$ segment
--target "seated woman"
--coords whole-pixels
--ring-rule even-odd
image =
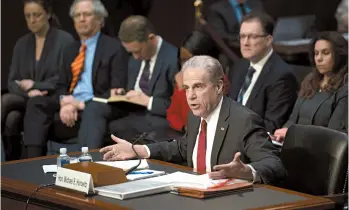
[[[310,52],[310,58],[313,68],[313,72],[308,75],[302,82],[300,92],[292,113],[289,119],[286,123],[283,128],[276,130],[274,134],[276,140],[282,142],[286,135],[288,128],[293,124],[299,124],[323,126],[347,133],[348,101],[348,88],[347,84],[348,68],[348,43],[340,33],[330,31],[332,32],[320,32],[312,41]]]
[[[1,100],[1,117],[2,139],[5,145],[6,160],[19,158],[20,152],[20,137],[22,118],[26,105],[26,103],[29,97],[36,97],[50,94],[53,89],[58,78],[58,74],[60,63],[62,59],[62,53],[64,46],[70,43],[74,40],[70,34],[59,29],[51,27],[50,23],[55,17],[50,6],[46,0],[24,0],[24,14],[28,29],[32,31],[18,40],[14,48],[8,81],[8,89],[9,93],[2,95]]]
[[[175,77],[176,84],[174,92],[171,98],[171,102],[170,106],[167,111],[167,119],[169,122],[171,128],[175,130],[180,132],[184,132],[187,120],[187,117],[190,110],[186,100],[185,91],[182,87],[182,74],[180,71]],[[190,58],[196,55],[209,55],[217,58],[219,53],[214,45],[212,41],[204,32],[198,31],[194,31],[188,36],[187,36],[183,42],[183,44],[179,51],[179,60],[181,65]],[[226,95],[228,91],[229,82],[226,76],[224,79],[225,84],[224,89]]]

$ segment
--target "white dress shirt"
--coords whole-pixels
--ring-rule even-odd
[[[154,67],[156,63],[158,55],[159,52],[163,41],[161,37],[159,36],[157,36],[158,40],[157,47],[156,51],[152,58],[150,59],[149,64],[149,72],[150,70],[149,77],[149,81],[151,80],[152,74],[154,70]],[[134,88],[134,90],[138,91],[143,92],[141,89],[139,85],[140,79],[142,75],[144,67],[145,67],[146,62],[147,61],[143,60],[140,67],[139,73],[136,80]],[[153,109],[152,108],[153,97],[151,95],[150,98],[147,108],[149,110]]]
[[[248,88],[243,96],[242,105],[244,105],[245,106],[252,91],[255,84],[258,79],[259,76],[262,71],[264,66],[270,57],[273,52],[272,48],[269,53],[259,61],[256,63],[254,63],[250,62],[250,66],[251,66],[255,69],[255,73],[253,74],[251,82]]]

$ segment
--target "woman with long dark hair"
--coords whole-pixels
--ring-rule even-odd
[[[54,90],[58,75],[62,58],[63,48],[74,40],[71,35],[66,32],[51,26],[52,22],[58,23],[56,17],[52,12],[52,8],[50,2],[46,0],[24,0],[24,16],[30,33],[20,38],[14,47],[12,59],[8,80],[8,89],[9,93],[2,95],[1,100],[1,116],[2,138],[5,148],[6,160],[19,158],[20,152],[20,148],[22,120],[27,101],[31,97],[38,97],[48,95]]]
[[[331,31],[318,33],[312,41],[309,55],[313,71],[303,80],[299,94],[292,113],[289,119],[286,123],[283,128],[276,130],[274,134],[276,140],[281,141],[285,138],[288,128],[293,124],[301,124],[323,126],[347,133],[348,129],[347,125],[348,109],[348,88],[347,84],[348,70],[348,42],[344,39],[342,35],[337,32]]]

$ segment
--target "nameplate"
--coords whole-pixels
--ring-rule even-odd
[[[83,192],[86,194],[88,194],[92,192],[94,192],[94,188],[91,174],[81,172],[73,170],[60,167],[58,167],[57,170],[56,180],[55,184],[58,186],[78,191]]]

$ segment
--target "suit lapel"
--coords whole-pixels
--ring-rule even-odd
[[[41,55],[39,64],[43,64],[48,56],[48,55],[50,51],[50,47],[54,44],[55,38],[56,38],[54,33],[52,33],[52,29],[50,28],[47,34],[44,44],[43,50]]]
[[[193,129],[188,129],[187,138],[187,159],[188,165],[189,167],[193,167],[193,165],[192,156],[198,133],[200,124],[200,118],[198,117],[190,117],[189,120],[188,124],[193,125]]]
[[[157,57],[151,78],[149,82],[148,94],[146,95],[153,95],[151,94],[153,91],[155,86],[155,82],[156,82],[160,74],[163,64],[162,60],[166,59],[166,54],[165,41],[163,40],[159,51]]]
[[[265,64],[254,86],[246,103],[246,106],[250,108],[253,103],[254,98],[256,97],[262,88],[262,87],[268,79],[268,73],[270,72],[273,61],[275,55],[276,54],[272,53],[268,60]]]
[[[312,109],[312,113],[308,116],[312,116],[310,118],[311,122],[310,120],[309,124],[313,124],[313,120],[316,113],[321,106],[326,100],[332,96],[331,92],[326,94],[321,94],[321,97],[316,97],[316,94],[314,95],[312,100],[312,104],[314,104],[314,109]]]
[[[230,114],[230,101],[227,97],[223,97],[223,101],[222,106],[220,112],[215,134],[213,146],[211,156],[211,168],[217,164],[218,162],[218,155],[223,143],[225,139],[226,133],[229,126],[229,124],[227,120]]]
[[[240,65],[242,66],[235,69],[234,68],[232,79],[231,87],[229,96],[234,100],[237,100],[238,95],[243,84],[244,80],[245,77],[248,71],[249,64],[247,61]]]
[[[136,60],[132,57],[131,57],[129,65],[130,65],[128,73],[128,90],[133,90],[137,79],[137,77],[140,71],[142,61],[138,60]]]
[[[28,43],[28,45],[27,52],[26,52],[29,56],[27,62],[29,63],[25,64],[29,66],[25,66],[28,68],[28,74],[29,72],[28,78],[22,78],[25,79],[34,78],[35,81],[35,75],[34,70],[35,72],[36,53],[36,40],[34,35],[32,34]]]
[[[97,72],[100,62],[103,57],[103,49],[105,49],[104,35],[102,34],[101,33],[98,39],[94,56],[93,64],[92,69],[92,83],[95,84],[95,80],[96,78]]]

